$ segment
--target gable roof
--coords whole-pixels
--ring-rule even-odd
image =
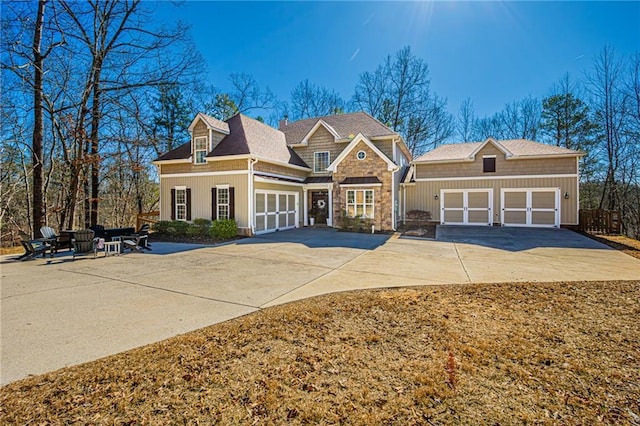
[[[210,116],[203,113],[198,113],[194,119],[191,123],[188,128],[189,131],[192,132],[198,120],[202,120],[208,128],[229,135],[229,127],[227,123]]]
[[[213,159],[217,157],[238,156],[250,156],[269,161],[273,161],[299,167],[310,168],[286,143],[285,137],[282,132],[256,120],[242,114],[237,114],[222,123],[226,126],[228,134],[219,142],[211,152],[207,154],[207,158]],[[163,155],[153,161],[188,160],[191,156],[191,142],[188,142]],[[200,113],[197,117],[206,116]]]
[[[356,134],[360,133],[369,139],[387,136],[398,136],[398,134],[365,112],[356,112],[304,119],[292,122],[284,126],[279,129],[285,134],[288,145],[296,145],[301,143],[319,126],[319,122],[335,136],[337,135],[336,139],[347,142],[353,138]]]
[[[415,163],[446,162],[469,161],[474,161],[477,153],[489,143],[493,145],[505,154],[506,159],[515,159],[570,156],[581,156],[585,154],[582,152],[523,139],[499,140],[489,138],[483,142],[478,142],[451,144],[442,145],[435,149],[424,154],[413,161]]]
[[[360,133],[358,133],[349,144],[336,158],[327,169],[328,171],[335,172],[337,167],[356,146],[361,142],[363,142],[381,158],[387,163],[387,169],[390,171],[399,167],[391,160],[370,141],[366,137]]]

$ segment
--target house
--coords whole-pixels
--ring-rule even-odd
[[[400,136],[366,113],[358,112],[281,123],[279,130],[239,113],[223,122],[199,112],[189,127],[192,140],[152,161],[158,168],[160,180],[160,220],[192,220],[196,218],[235,219],[242,233],[248,235],[293,228],[307,225],[312,214],[317,223],[338,227],[341,215],[366,218],[376,230],[394,230],[402,217],[399,187],[410,166],[411,155]]]
[[[577,225],[579,205],[579,158],[585,154],[580,152],[527,140],[495,140],[490,138],[482,142],[443,145],[413,160],[410,170],[402,184],[403,211],[420,210],[431,211],[433,220],[443,224],[454,224],[553,227]]]
[[[432,219],[442,224],[558,227],[577,225],[579,200],[579,159],[584,153],[527,140],[495,140],[490,138],[483,142],[443,145],[413,160],[402,137],[363,111],[301,120],[290,123],[283,119],[278,130],[242,114],[221,121],[201,113],[197,114],[189,128],[191,140],[155,160],[160,176],[160,220],[235,219],[242,234],[249,235],[307,226],[315,218],[315,224],[339,228],[342,216],[364,218],[377,230],[394,230],[405,218],[408,211],[419,210],[432,212]]]

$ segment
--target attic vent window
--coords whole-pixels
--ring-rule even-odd
[[[483,160],[483,171],[484,173],[488,173],[495,172],[496,170],[496,157],[484,157]]]
[[[364,160],[366,157],[366,152],[361,150],[357,152],[357,159],[360,160]]]

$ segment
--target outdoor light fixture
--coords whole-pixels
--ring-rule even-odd
[[[569,199],[569,193],[567,192],[565,192],[564,197],[565,199]]]
[[[438,198],[438,194],[435,194],[434,197],[435,200],[438,200],[439,196]]]

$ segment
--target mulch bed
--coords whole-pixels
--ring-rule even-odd
[[[333,294],[271,308],[178,337],[89,363],[17,382],[0,388],[0,424],[7,424],[347,424],[361,425],[382,424],[422,425],[439,424],[637,424],[640,420],[640,303],[640,281],[627,282],[519,283],[387,289]]]
[[[421,226],[401,227],[399,228],[399,232],[404,236],[435,239],[436,237],[436,224],[426,224]]]

